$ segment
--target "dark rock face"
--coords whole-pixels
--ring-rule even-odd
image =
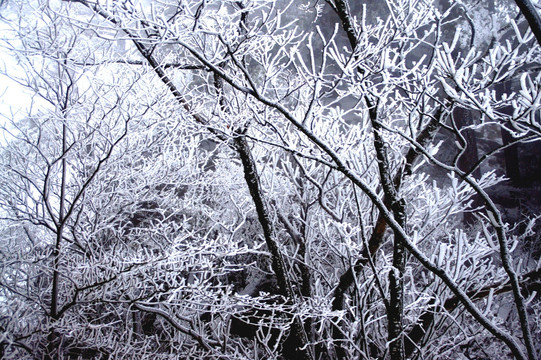
[[[527,187],[537,187],[541,186],[541,141],[534,142],[522,144],[518,146],[518,157],[520,173],[520,185]],[[541,193],[531,194],[535,196],[541,204]]]

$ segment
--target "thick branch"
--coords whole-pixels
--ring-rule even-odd
[[[405,246],[421,263],[425,267],[441,279],[450,289],[477,321],[499,339],[506,343],[510,349],[517,358],[524,359],[525,357],[522,351],[513,337],[498,328],[485,316],[480,312],[472,301],[456,283],[449,277],[445,271],[433,263],[410,242],[403,228],[391,214],[388,210],[388,206],[382,203],[380,199],[374,196],[373,192],[344,166],[333,151],[329,149],[328,154],[339,164],[338,168],[368,195],[378,208],[381,216],[383,216],[388,224],[393,229],[395,236],[399,235],[403,241]],[[337,11],[350,41],[350,46],[354,52],[356,48],[356,35],[352,26],[351,15],[344,6],[344,12]],[[343,0],[335,0],[335,4],[339,5]],[[323,150],[327,150],[327,147],[322,147]],[[417,150],[423,150],[421,147]],[[520,307],[520,303],[516,305]],[[320,141],[317,141],[318,146]]]
[[[374,229],[368,243],[368,248],[363,249],[362,257],[357,260],[353,267],[351,267],[340,277],[339,282],[334,291],[333,310],[343,310],[344,295],[352,285],[354,281],[354,273],[360,272],[368,262],[368,258],[373,256],[382,245],[387,225],[384,215],[380,212],[376,221]],[[430,143],[440,126],[441,111],[438,111],[432,119],[417,137],[417,142],[424,146]],[[421,153],[412,145],[406,155],[406,162],[403,172],[398,172],[394,177],[393,181],[397,189],[399,189],[404,175],[410,175],[412,167]],[[388,208],[390,204],[386,197],[384,201],[385,206]]]
[[[541,18],[539,13],[530,0],[514,0],[520,9],[522,13],[526,19],[531,29],[537,40],[539,45],[541,45]]]
[[[393,267],[389,274],[390,301],[387,313],[388,325],[388,337],[390,354],[391,360],[401,360],[405,358],[404,354],[403,335],[403,294],[404,290],[403,277],[405,266],[406,251],[403,244],[405,240],[401,232],[394,231],[393,262]],[[370,107],[370,116],[373,129],[374,143],[379,171],[381,181],[385,197],[390,204],[390,209],[399,225],[404,228],[406,224],[405,209],[405,204],[404,200],[399,198],[399,194],[390,174],[390,165],[388,159],[388,154],[386,144],[382,136],[382,129],[378,121],[377,106]]]
[[[209,351],[213,351],[211,345],[216,347],[220,346],[220,342],[213,341],[211,342],[205,339],[199,334],[192,330],[182,325],[167,312],[161,309],[142,305],[140,304],[135,304],[135,307],[141,311],[153,313],[159,315],[164,319],[172,326],[180,332],[184,334],[188,335],[195,339],[205,350]]]
[[[357,41],[357,36],[355,32],[355,27],[351,17],[348,5],[344,0],[335,0],[333,9],[336,11],[342,23],[342,27],[345,31],[348,38],[348,40],[353,51],[357,50],[356,49]]]
[[[273,270],[276,275],[281,294],[289,300],[293,300],[294,294],[290,280],[287,273],[284,260],[278,244],[274,238],[274,228],[270,218],[268,209],[263,197],[257,169],[248,144],[244,136],[240,135],[235,138],[235,147],[238,152],[242,162],[244,170],[244,176],[257,211],[259,221],[263,229],[264,237],[268,248],[272,256],[272,266]],[[308,340],[304,331],[302,322],[296,316],[292,326],[294,334],[301,342],[298,347],[304,359],[312,359],[311,353],[307,345]]]

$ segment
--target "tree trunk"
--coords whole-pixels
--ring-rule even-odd
[[[272,268],[276,276],[281,294],[292,303],[294,299],[294,294],[290,279],[289,279],[284,260],[278,245],[274,238],[274,229],[267,206],[264,200],[258,175],[255,163],[248,144],[244,135],[239,135],[234,139],[235,143],[235,147],[241,159],[244,171],[244,176],[257,211],[259,221],[262,227],[265,240],[272,257]],[[306,334],[304,330],[304,326],[300,318],[294,317],[292,327],[292,343],[296,345],[295,351],[303,359],[309,360],[313,358]]]
[[[403,277],[405,269],[406,257],[406,250],[404,246],[404,239],[401,234],[395,231],[394,233],[393,256],[393,266],[389,274],[389,282],[390,300],[387,310],[389,351],[391,360],[405,360],[403,326],[404,292],[404,284]],[[404,229],[406,222],[405,205],[405,201],[400,198],[396,186],[390,173],[390,165],[388,159],[387,148],[382,135],[383,130],[379,122],[377,111],[377,103],[368,103],[370,117],[373,129],[374,139],[374,147],[376,151],[376,155],[381,182],[385,198],[389,200],[390,208],[397,223]]]
[[[336,311],[344,309],[344,295],[353,284],[355,278],[355,274],[360,272],[364,268],[368,262],[369,257],[372,257],[382,245],[387,228],[387,224],[381,212],[376,220],[376,224],[368,242],[368,247],[363,249],[361,258],[356,261],[355,264],[340,276],[339,282],[334,291],[334,299],[332,305],[332,309]],[[432,119],[418,135],[415,141],[422,146],[425,146],[430,143],[440,127],[440,118],[443,114],[438,109]],[[393,182],[396,189],[399,190],[404,176],[411,175],[411,169],[419,156],[419,152],[412,146],[408,151],[406,155],[406,162],[403,172],[398,172],[394,177]],[[333,338],[337,339],[341,337],[340,329],[336,327],[333,330]],[[340,357],[345,356],[345,351],[338,345],[336,351]],[[383,201],[388,208],[392,205],[386,196]],[[396,259],[399,260],[400,254],[396,254]]]

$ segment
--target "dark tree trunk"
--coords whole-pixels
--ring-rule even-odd
[[[393,266],[389,274],[389,284],[390,300],[387,309],[388,333],[389,352],[391,360],[405,360],[403,325],[404,297],[404,282],[403,277],[405,269],[406,259],[406,250],[404,246],[404,239],[400,233],[394,231],[393,258]],[[387,149],[385,141],[382,136],[382,128],[379,122],[377,103],[368,103],[370,117],[373,129],[374,139],[374,143],[380,178],[385,198],[389,200],[390,208],[397,223],[404,229],[406,224],[405,205],[405,201],[399,197],[396,185],[390,173],[390,165],[388,159]]]
[[[530,0],[515,0],[516,4],[517,4],[528,23],[530,28],[535,36],[539,45],[541,45],[541,18],[536,8],[535,8]]]
[[[274,228],[267,205],[264,200],[260,182],[255,163],[245,136],[241,134],[235,138],[235,147],[242,162],[246,182],[257,212],[267,246],[272,256],[272,268],[277,278],[279,288],[282,295],[291,302],[294,298],[294,294],[291,283],[282,254],[274,237]],[[305,332],[304,325],[298,317],[294,317],[292,325],[292,333],[287,340],[294,348],[291,354],[297,358],[305,359],[309,360],[313,358],[310,346],[308,346],[308,340]]]
[[[387,224],[381,212],[376,221],[374,229],[368,242],[368,248],[364,248],[361,256],[354,265],[341,275],[339,282],[334,291],[334,299],[332,305],[332,310],[344,310],[344,296],[354,282],[355,274],[360,272],[368,263],[368,259],[374,255],[383,243],[385,233],[387,229]],[[440,118],[442,115],[442,111],[437,111],[434,115],[432,119],[418,135],[415,141],[422,146],[425,146],[431,142],[440,127]],[[411,170],[420,154],[412,145],[406,155],[406,162],[403,172],[398,172],[394,177],[393,182],[396,189],[399,190],[404,176],[411,175]],[[340,329],[335,327],[333,330],[333,339],[341,339],[341,334]],[[345,356],[345,352],[339,344],[336,349],[338,355],[341,359]],[[387,207],[392,207],[389,200],[386,196],[383,201]],[[394,257],[398,260],[399,256]]]
[[[465,148],[462,154],[459,156],[457,164],[460,170],[469,173],[473,166],[478,162],[479,158],[478,154],[477,135],[474,129],[466,128],[474,124],[476,115],[473,111],[457,107],[453,113],[454,120],[458,130],[459,130],[465,141]],[[478,167],[472,174],[473,176],[477,178],[482,174]]]

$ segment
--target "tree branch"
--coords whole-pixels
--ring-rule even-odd
[[[410,358],[419,347],[423,340],[427,331],[432,325],[435,319],[435,315],[444,312],[449,313],[453,311],[461,304],[457,297],[448,298],[442,305],[435,305],[435,298],[428,303],[429,308],[423,312],[418,319],[416,324],[408,333],[405,339],[405,351],[406,357]],[[487,297],[492,292],[495,294],[503,294],[512,291],[512,287],[510,281],[505,282],[500,282],[488,285],[480,289],[468,292],[467,295],[474,301],[480,300]],[[524,296],[528,296],[534,292],[541,293],[541,269],[537,269],[521,276],[519,281],[522,292]]]
[[[520,9],[527,21],[532,31],[536,38],[539,45],[541,45],[541,18],[539,13],[530,0],[515,0],[516,4]]]

